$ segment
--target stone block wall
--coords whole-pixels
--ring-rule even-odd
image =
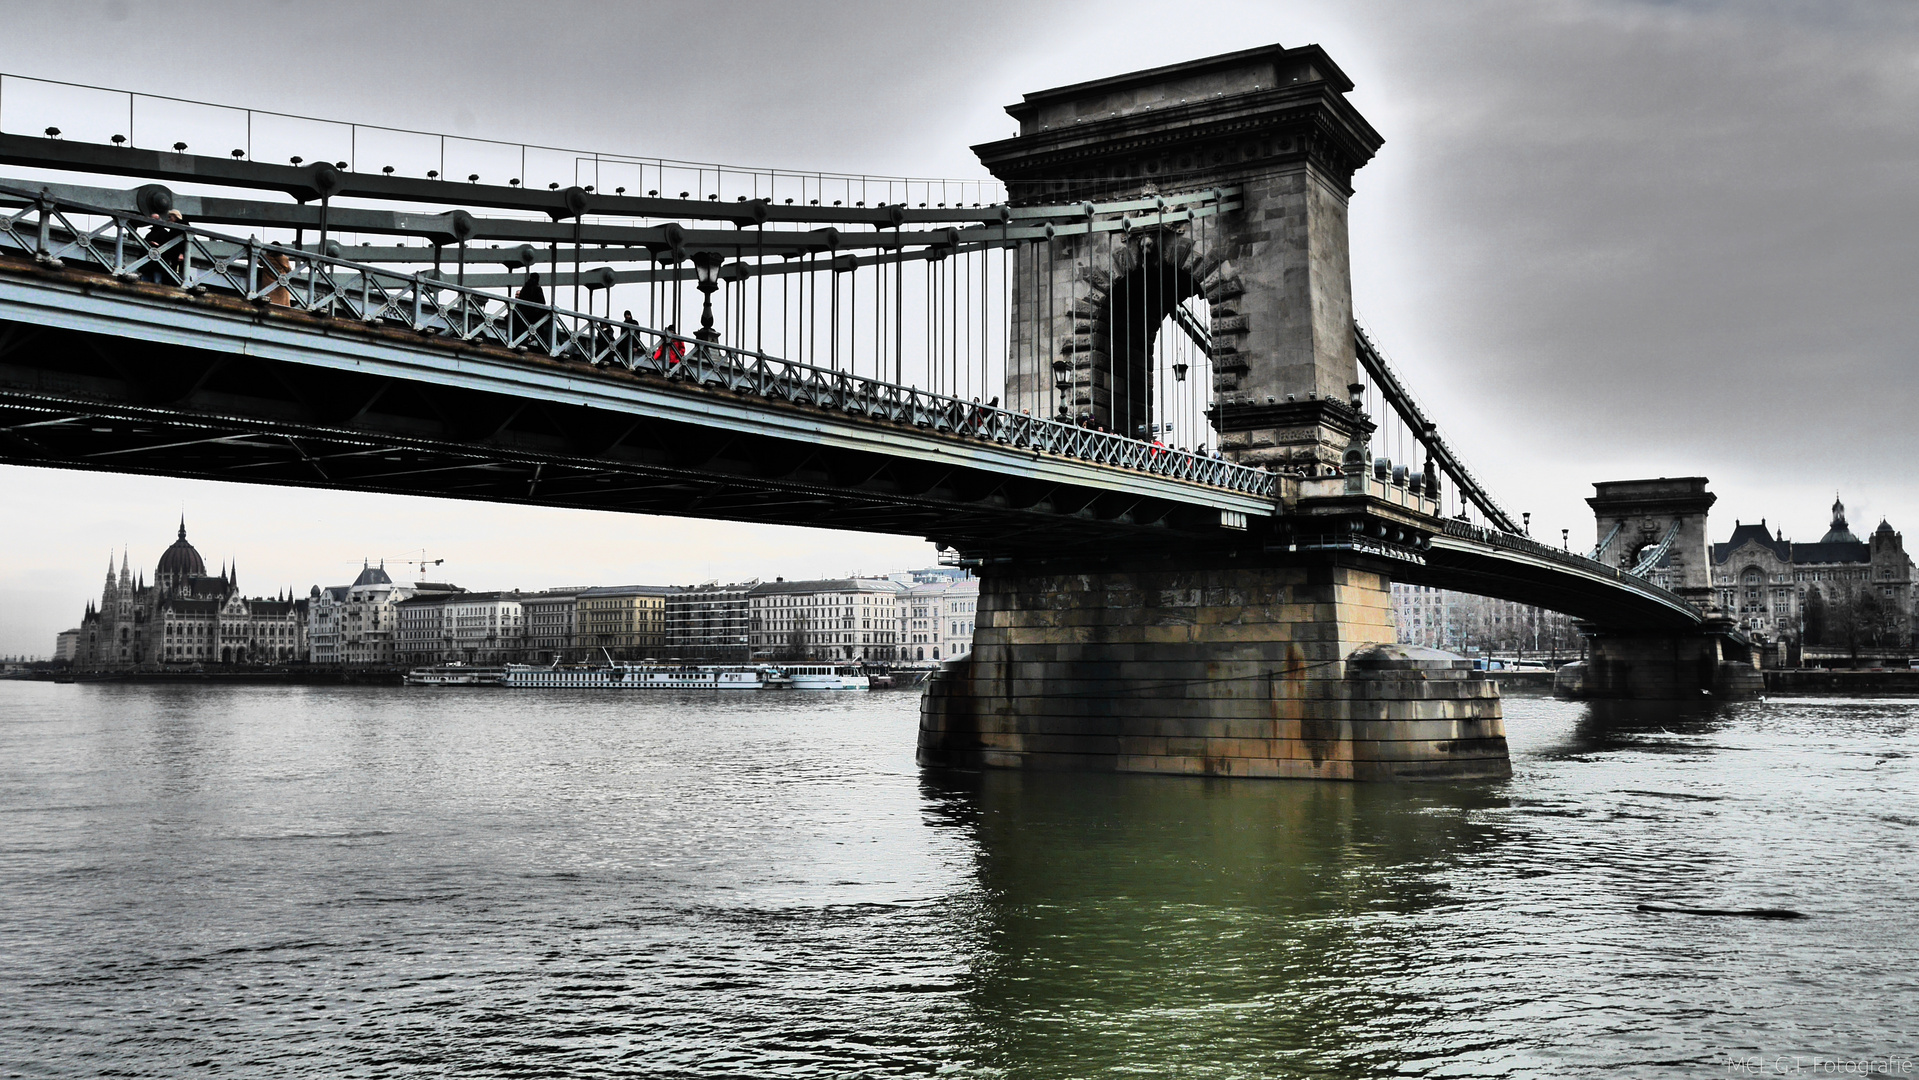
[[[1143,381],[1151,359],[1136,351],[1174,303],[1202,295],[1211,306],[1211,389],[1224,417],[1218,440],[1230,457],[1247,464],[1336,466],[1352,435],[1351,425],[1323,415],[1318,403],[1342,403],[1357,376],[1345,192],[1338,182],[1303,160],[1240,181],[1242,209],[1198,225],[1160,222],[1145,214],[1134,232],[1064,237],[1019,246],[1013,260],[1011,345],[1006,385],[1008,407],[1051,416],[1062,404],[1075,416],[1087,411],[1114,431],[1151,420],[1123,404],[1124,386],[1114,386],[1116,367]],[[1142,271],[1163,276],[1169,287],[1153,287],[1150,304],[1111,307],[1119,282]],[[1073,388],[1063,397],[1055,388],[1054,363],[1066,363]]]
[[[933,677],[922,703],[920,762],[931,767],[1057,769],[1346,780],[1506,776],[1509,769],[1497,688],[1446,655],[1391,645],[1395,635],[1388,584],[1381,573],[1328,561],[1299,567],[1086,573],[990,573],[983,579],[973,652]]]

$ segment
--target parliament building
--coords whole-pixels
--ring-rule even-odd
[[[200,553],[188,542],[183,519],[175,542],[161,555],[150,585],[143,574],[134,574],[124,553],[117,574],[110,557],[100,603],[89,604],[78,630],[73,659],[76,668],[102,670],[132,670],[216,664],[247,665],[289,662],[306,657],[307,600],[283,596],[269,599],[243,597],[237,583],[237,570],[224,566],[218,575],[209,575]]]

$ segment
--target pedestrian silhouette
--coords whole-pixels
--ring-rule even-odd
[[[676,366],[683,360],[686,354],[686,343],[672,338],[662,338],[661,342],[652,355],[653,360],[662,362],[669,368]],[[676,324],[669,323],[665,329],[667,334],[677,334]]]
[[[529,270],[526,280],[516,295],[510,322],[510,345],[525,346],[543,336],[546,325],[544,313],[522,310],[527,307],[545,305],[546,300],[537,272]]]

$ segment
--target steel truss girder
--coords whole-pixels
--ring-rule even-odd
[[[1038,494],[1054,505],[1053,513],[1035,513],[932,496],[873,495],[788,476],[740,476],[632,459],[588,459],[522,445],[456,443],[368,428],[338,429],[204,413],[186,406],[121,405],[23,392],[0,389],[0,434],[18,441],[30,430],[43,436],[22,448],[0,445],[0,461],[488,501],[846,528],[927,536],[945,545],[998,558],[1048,558],[1074,554],[1140,557],[1158,552],[1181,559],[1247,557],[1266,541],[1258,532],[1237,537],[1182,531],[1154,523],[1179,509],[1089,489],[1029,491],[1015,506]],[[1518,538],[1447,521],[1426,552],[1425,565],[1393,564],[1386,569],[1396,580],[1450,587],[1547,606],[1606,626],[1684,629],[1698,624],[1698,613],[1676,596],[1610,568]],[[951,471],[921,465],[929,493],[951,480]],[[0,371],[0,383],[18,384],[10,371]],[[1312,518],[1300,518],[1293,527],[1313,528]],[[1347,508],[1371,521],[1364,505]]]
[[[160,229],[118,213],[68,205],[43,194],[20,213],[0,218],[0,273],[7,249],[30,254],[39,269],[94,296],[102,291],[96,275],[103,272],[115,282],[146,278],[163,284],[159,293],[133,291],[150,301],[163,296],[176,302],[173,312],[153,311],[157,321],[187,322],[225,305],[194,303],[199,296],[232,298],[252,319],[283,308],[327,320],[309,330],[352,325],[405,328],[445,346],[507,349],[660,377],[703,387],[931,431],[964,445],[995,444],[1013,450],[1069,458],[1252,496],[1255,503],[1274,497],[1278,481],[1269,472],[1077,426],[1068,420],[1036,417],[833,369],[829,370],[541,304],[502,298],[422,274],[396,275],[372,266],[210,234],[196,227],[169,225]],[[85,214],[105,215],[107,224],[82,228],[73,218]],[[296,359],[301,347],[288,340],[283,354]],[[1248,512],[1270,515],[1270,502]],[[191,333],[173,339],[194,344]],[[48,316],[20,320],[45,324]]]
[[[373,412],[354,425],[325,424],[298,398],[252,404],[219,378],[173,402],[155,403],[142,393],[113,392],[128,385],[113,365],[89,360],[101,374],[73,371],[73,358],[90,356],[62,332],[39,356],[42,387],[16,364],[0,370],[0,428],[20,441],[25,424],[65,432],[67,445],[46,438],[0,450],[0,461],[61,467],[159,473],[205,478],[796,524],[814,524],[916,535],[933,533],[984,545],[1030,529],[1056,544],[1083,533],[1093,541],[1137,544],[1136,531],[1106,522],[1062,522],[1031,499],[1022,510],[995,494],[1016,480],[937,460],[903,460],[864,448],[791,442],[791,437],[641,419],[638,425],[659,427],[679,452],[630,452],[593,459],[567,451],[564,437],[531,435],[512,429],[514,420],[531,412],[524,402],[500,410],[510,415],[484,432],[449,430],[436,437],[388,414]],[[199,361],[193,351],[109,338],[149,367]],[[285,385],[263,377],[281,361],[230,358],[224,374],[234,384]],[[757,457],[780,463],[769,475],[713,467],[723,456],[736,460]],[[872,490],[875,477],[903,472],[925,475],[892,485],[918,494]],[[478,392],[428,385],[414,388],[428,404],[452,392],[470,399]],[[116,432],[142,430],[115,445],[90,428],[103,425]],[[1184,533],[1185,542],[1205,544],[1209,529]],[[68,388],[63,395],[44,388],[57,380]],[[359,401],[366,377],[347,393]],[[1161,519],[1179,514],[1170,506],[1156,510]],[[767,444],[764,452],[742,446],[750,440]],[[440,411],[458,411],[449,398]]]
[[[741,259],[783,258],[784,264],[754,263],[754,276],[819,272],[828,267],[789,260],[838,257],[840,270],[905,261],[922,261],[1064,237],[1129,231],[1136,228],[1177,226],[1240,208],[1235,199],[1136,219],[1125,216],[1087,216],[1058,224],[1027,225],[995,224],[912,232],[896,229],[851,234],[831,227],[806,231],[686,229],[674,223],[644,226],[526,221],[509,219],[467,219],[472,232],[463,246],[453,237],[453,220],[448,216],[335,207],[323,214],[318,207],[179,195],[171,197],[176,209],[196,223],[261,227],[416,237],[427,244],[347,248],[357,262],[382,265],[415,264],[440,268],[445,263],[523,266],[521,247],[532,248],[532,263],[563,272],[567,264],[634,262],[673,264],[664,269],[616,272],[613,284],[696,279],[693,268],[681,265],[695,252],[715,252]],[[66,204],[137,215],[137,192],[0,178],[0,206],[27,206],[42,193]],[[472,288],[498,288],[517,283],[510,275],[466,273],[462,282]],[[885,253],[850,261],[840,253],[869,250]],[[238,252],[215,243],[208,248],[217,259]],[[311,256],[323,254],[318,243],[292,247]],[[503,241],[513,246],[475,247],[478,241]],[[581,244],[603,245],[586,252]]]

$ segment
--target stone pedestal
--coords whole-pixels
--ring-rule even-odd
[[[1497,688],[1450,654],[1389,644],[1395,638],[1388,582],[1382,574],[1359,565],[1330,561],[1293,567],[1072,573],[990,568],[983,578],[972,652],[934,675],[923,698],[918,760],[927,767],[1049,769],[1346,780],[1506,777],[1510,772]]]
[[[1705,632],[1685,635],[1633,634],[1587,628],[1588,659],[1564,666],[1556,673],[1554,691],[1558,697],[1581,699],[1699,700],[1705,698],[1746,701],[1763,693],[1763,677],[1749,649],[1710,624]]]

